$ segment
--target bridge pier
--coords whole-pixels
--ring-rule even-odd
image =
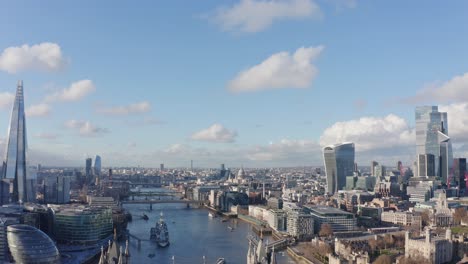
[[[150,204],[150,210],[154,209],[153,208],[153,204],[151,202]]]

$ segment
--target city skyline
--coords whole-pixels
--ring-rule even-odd
[[[328,145],[350,141],[356,144],[356,162],[361,166],[375,160],[382,164],[394,164],[401,159],[407,168],[417,159],[414,110],[417,105],[438,105],[441,112],[447,112],[454,158],[468,156],[468,98],[465,92],[468,88],[467,58],[468,32],[464,26],[468,21],[464,13],[468,4],[459,0],[448,5],[432,1],[426,2],[423,13],[417,3],[407,3],[396,11],[390,3],[296,0],[272,1],[271,10],[258,17],[256,10],[265,10],[258,0],[221,2],[208,1],[201,4],[163,3],[146,2],[137,7],[123,3],[112,3],[114,8],[109,12],[109,2],[70,4],[49,2],[44,5],[33,3],[26,8],[14,2],[8,2],[0,12],[0,29],[4,37],[0,42],[0,130],[0,151],[5,152],[7,126],[17,80],[24,79],[30,150],[30,164],[83,166],[85,158],[100,154],[104,166],[137,166],[158,167],[161,162],[167,167],[188,167],[192,159],[195,167],[218,167],[223,162],[228,167],[318,166],[323,164],[322,148]],[[451,49],[440,49],[447,43],[452,43]]]

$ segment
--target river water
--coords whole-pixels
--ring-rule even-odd
[[[168,227],[171,244],[165,248],[158,248],[154,242],[148,241],[142,241],[139,249],[136,240],[131,238],[130,245],[131,263],[148,263],[169,264],[173,263],[182,264],[214,264],[219,257],[225,258],[227,263],[231,263],[242,264],[246,263],[246,258],[248,247],[248,242],[247,237],[250,231],[250,224],[237,219],[232,219],[226,222],[221,221],[222,217],[213,218],[209,217],[207,209],[191,208],[187,208],[185,204],[153,204],[153,210],[150,210],[149,205],[141,204],[127,204],[123,206],[133,215],[133,221],[128,224],[128,229],[130,233],[142,239],[149,240],[151,227],[154,227],[159,218],[160,213],[163,212]],[[294,263],[285,253],[277,252],[277,260],[282,264]],[[140,218],[145,213],[149,218],[148,222]],[[227,226],[235,227],[232,232]],[[204,255],[206,262],[202,261]]]

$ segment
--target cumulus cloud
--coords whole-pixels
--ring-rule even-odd
[[[66,128],[74,130],[78,132],[80,136],[90,137],[95,136],[110,132],[109,131],[109,130],[105,128],[98,127],[92,124],[88,121],[76,120],[69,120],[65,122],[65,126]]]
[[[48,116],[50,113],[51,109],[49,105],[44,103],[39,104],[33,105],[32,105],[28,107],[25,111],[27,116],[30,117],[39,117]]]
[[[16,73],[22,71],[29,70],[56,71],[61,69],[67,64],[63,56],[60,46],[55,43],[46,42],[30,46],[26,44],[19,46],[6,48],[0,55],[0,69],[9,73]]]
[[[119,106],[107,108],[98,109],[98,112],[105,114],[112,115],[122,115],[137,114],[146,113],[150,111],[151,109],[151,104],[147,101],[143,101],[141,102],[135,103],[123,106]]]
[[[94,83],[90,80],[83,80],[72,83],[69,87],[62,90],[54,93],[46,97],[44,101],[48,102],[63,101],[61,102],[77,101],[88,95],[96,90]]]
[[[453,77],[452,79],[441,84],[431,84],[417,92],[418,93],[414,96],[406,99],[405,101],[410,103],[433,102],[443,103],[464,102],[468,101],[468,73],[465,74]]]
[[[237,137],[237,132],[229,130],[222,125],[217,123],[216,123],[211,126],[198,132],[195,133],[190,137],[194,140],[213,142],[234,142],[236,137]]]
[[[320,145],[323,147],[327,145],[343,142],[354,142],[356,147],[356,151],[365,151],[413,145],[415,144],[415,130],[409,126],[405,119],[395,115],[391,114],[384,117],[363,117],[359,119],[341,122],[336,123],[324,131],[320,138]]]
[[[4,93],[0,93],[0,109],[7,109],[11,108],[12,105],[14,100],[15,96],[14,94],[7,92],[2,92]]]
[[[243,0],[230,7],[226,7],[218,9],[214,19],[221,27],[224,31],[258,32],[270,27],[275,21],[281,20],[306,18],[308,17],[317,18],[321,18],[321,12],[319,6],[312,0]]]
[[[228,84],[228,90],[235,92],[242,92],[263,90],[270,89],[293,88],[308,88],[318,73],[318,69],[311,63],[323,52],[324,46],[318,46],[316,47],[302,47],[298,49],[292,54],[285,51],[274,54],[259,64],[241,72],[232,80]]]
[[[456,103],[447,105],[443,105],[439,106],[439,111],[443,112],[447,112],[448,118],[448,131],[449,135],[452,139],[452,144],[462,143],[468,139],[468,103]]]

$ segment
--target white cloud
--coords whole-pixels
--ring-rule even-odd
[[[221,26],[223,30],[230,31],[253,32],[259,32],[271,26],[276,21],[280,20],[306,18],[308,17],[317,18],[321,18],[321,12],[319,6],[312,0],[241,0],[240,2],[228,8],[225,7],[218,9],[214,19]]]
[[[460,144],[465,142],[468,138],[468,103],[457,103],[446,105],[439,105],[439,111],[443,112],[447,112],[448,118],[448,132],[453,144]]]
[[[42,104],[33,105],[29,106],[25,111],[27,116],[30,117],[39,117],[48,116],[50,113],[51,109],[49,105],[44,103],[40,103]]]
[[[296,50],[294,54],[287,52],[280,52],[272,55],[261,63],[239,73],[234,79],[229,82],[228,87],[229,91],[238,92],[253,91],[270,89],[291,88],[306,88],[310,86],[318,71],[315,65],[311,62],[318,57],[323,50],[325,46],[318,46],[316,47],[302,47]]]
[[[46,97],[45,100],[47,102],[61,101],[65,102],[70,101],[77,101],[88,95],[96,90],[94,83],[90,80],[82,80],[72,83],[69,87],[62,90],[54,93]]]
[[[124,106],[120,106],[107,108],[98,109],[98,112],[105,114],[112,115],[126,115],[133,114],[146,113],[150,111],[151,109],[151,104],[147,101],[143,101],[141,102],[135,103]]]
[[[88,121],[76,120],[67,120],[69,121],[65,122],[65,126],[66,128],[75,130],[82,136],[88,136],[88,137],[101,135],[101,134],[110,132],[109,131],[109,130],[105,128],[98,127],[92,124]]]
[[[256,161],[276,161],[274,162],[283,161],[290,161],[292,164],[300,160],[305,164],[309,164],[313,159],[317,160],[319,156],[320,151],[320,147],[318,143],[314,141],[308,140],[299,140],[283,139],[278,142],[272,142],[268,145],[264,145],[256,146],[248,150],[247,157],[249,160]]]
[[[447,103],[458,102],[464,102],[468,101],[468,73],[458,76],[453,77],[452,79],[441,84],[432,84],[418,91],[416,95],[412,97],[406,99],[405,101],[412,103],[429,102]]]
[[[237,137],[237,132],[229,130],[222,125],[216,123],[211,126],[198,132],[195,133],[190,137],[194,140],[204,141],[215,142],[234,142],[236,137]]]
[[[15,95],[11,93],[7,92],[2,92],[4,93],[0,93],[0,108],[3,109],[7,109],[11,108],[12,105],[15,97]]]
[[[415,130],[410,128],[406,120],[396,115],[391,114],[384,117],[363,117],[359,119],[341,122],[336,123],[324,131],[320,138],[320,145],[323,147],[327,145],[343,142],[354,142],[356,147],[357,152],[406,146],[415,145]]]
[[[26,44],[19,46],[6,48],[0,55],[0,69],[9,73],[16,73],[21,71],[30,70],[55,71],[62,69],[65,66],[66,62],[62,54],[60,46],[55,43],[46,42],[30,46]]]

